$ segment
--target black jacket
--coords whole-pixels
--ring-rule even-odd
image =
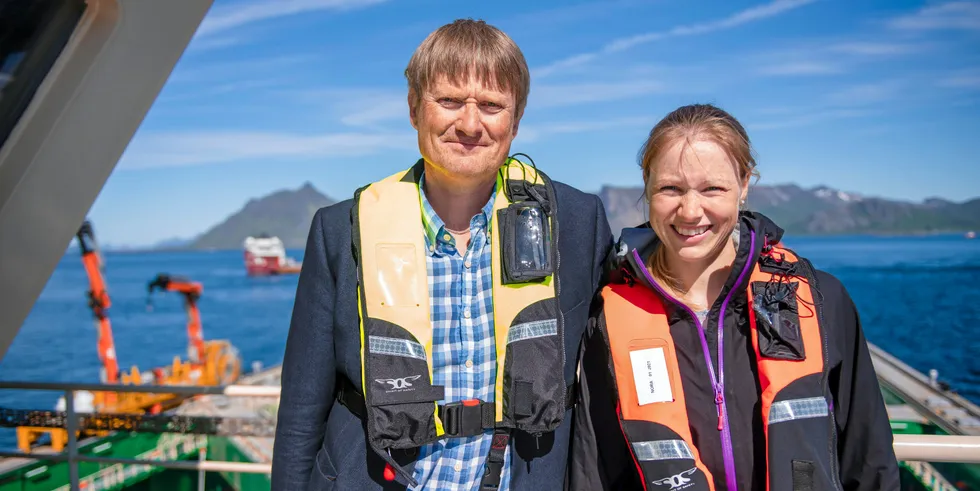
[[[351,199],[318,210],[313,219],[297,290],[282,368],[282,390],[275,438],[271,480],[273,491],[300,491],[405,489],[406,485],[383,480],[384,461],[373,451],[367,448],[364,424],[335,398],[338,373],[353,382],[361,391],[360,332],[356,297],[357,277],[351,239]],[[561,284],[560,307],[565,319],[566,384],[574,383],[577,352],[587,325],[590,302],[598,289],[603,261],[613,242],[601,200],[555,181],[560,229],[558,243],[561,258],[558,271]],[[560,488],[566,469],[572,414],[570,409],[557,430],[538,439],[521,432],[514,432],[512,440],[512,489],[534,491]]]
[[[832,405],[838,428],[838,451],[840,478],[845,491],[899,490],[899,474],[889,421],[855,305],[838,279],[818,269],[815,298],[823,300],[825,330],[829,333],[830,388],[833,396]],[[761,251],[761,241],[750,252],[749,227],[778,240],[784,232],[763,215],[744,212],[739,252],[732,272],[704,323],[712,364],[717,371],[717,325],[723,296],[733,287],[737,290],[724,316],[725,393],[734,448],[735,467],[739,491],[766,490],[766,444],[760,410],[761,392],[746,310],[745,282],[735,284],[746,261],[756,261]],[[608,350],[599,329],[606,329],[600,296],[592,307],[590,327],[583,342],[580,382],[580,410],[576,414],[569,488],[577,490],[644,490],[618,421]],[[700,341],[693,319],[683,309],[675,308],[672,302],[666,302],[671,335],[675,344],[693,440],[702,460],[714,477],[716,491],[727,490],[717,411]],[[638,228],[625,230],[619,246],[634,249],[647,259],[659,243],[648,224]],[[616,271],[623,263],[610,259],[611,281],[618,281]]]

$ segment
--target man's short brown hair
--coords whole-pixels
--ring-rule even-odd
[[[405,74],[413,107],[419,103],[423,91],[438,77],[444,75],[454,84],[464,84],[470,76],[476,76],[479,82],[490,86],[497,90],[508,91],[515,96],[517,118],[521,116],[525,107],[530,88],[530,74],[524,56],[514,41],[503,32],[481,20],[459,19],[432,32],[418,47],[409,62]]]

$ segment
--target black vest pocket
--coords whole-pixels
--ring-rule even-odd
[[[822,373],[806,375],[789,384],[778,393],[768,412],[768,435],[767,450],[770,491],[798,491],[807,490],[818,491],[840,489],[838,473],[834,469],[834,463],[837,458],[832,436],[836,429],[830,414],[830,408],[822,388]]]
[[[777,282],[773,281],[765,282],[752,282],[752,291],[753,295],[752,308],[754,312],[756,328],[759,334],[759,347],[761,356],[769,358],[792,360],[805,360],[804,341],[802,335],[796,293],[798,283]]]
[[[432,441],[436,438],[434,415],[437,401],[444,399],[444,387],[432,385],[424,348],[407,330],[383,320],[369,319],[366,340],[367,346],[367,359],[364,386],[368,412],[367,425],[370,440],[375,447],[384,449],[417,447]]]
[[[551,431],[559,425],[565,413],[564,361],[562,327],[559,316],[557,298],[549,298],[531,304],[520,312],[509,327],[504,376],[504,420],[519,429],[532,433]]]
[[[625,436],[628,440],[631,453],[640,470],[640,478],[646,482],[645,488],[651,490],[661,490],[708,491],[710,478],[698,466],[693,450],[684,439],[668,426],[650,421],[631,420],[620,422]]]

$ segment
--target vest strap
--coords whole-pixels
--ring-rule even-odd
[[[510,435],[510,429],[502,428],[498,428],[494,433],[489,453],[485,462],[485,467],[484,474],[481,480],[480,489],[487,491],[493,491],[499,488],[500,481],[505,458],[505,452],[509,443]]]
[[[486,430],[495,428],[493,414],[495,406],[493,403],[478,401],[478,404],[468,406],[462,402],[451,403],[438,406],[439,416],[445,423],[447,436],[455,437],[471,436],[481,433]],[[364,396],[360,392],[346,376],[338,373],[336,377],[336,399],[353,414],[360,419],[365,419],[366,411]],[[566,387],[565,409],[573,409],[576,403],[576,396],[573,384]],[[450,433],[452,424],[461,429],[474,428],[478,426],[480,430],[468,434],[462,433],[454,434]],[[449,420],[455,419],[456,423],[448,423],[446,418],[450,413]]]

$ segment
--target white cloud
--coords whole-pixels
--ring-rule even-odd
[[[198,35],[207,35],[235,28],[252,23],[275,18],[315,11],[326,10],[344,11],[362,8],[385,2],[387,0],[256,0],[243,4],[234,4],[213,9],[204,19],[198,31]]]
[[[268,89],[285,84],[285,79],[255,79],[253,80],[240,80],[227,83],[222,83],[211,85],[204,84],[191,86],[183,89],[177,88],[170,88],[167,93],[158,98],[158,101],[165,103],[192,100],[196,100],[231,93],[239,93],[264,89]]]
[[[838,106],[858,106],[878,103],[894,98],[905,84],[898,80],[889,80],[881,82],[856,85],[828,94],[826,97],[828,103]]]
[[[880,114],[882,110],[873,108],[876,104],[896,98],[908,84],[906,80],[887,80],[880,82],[854,85],[829,93],[823,97],[823,103],[809,107],[776,106],[757,110],[757,114],[763,115],[765,119],[758,121],[749,120],[745,127],[750,130],[769,130],[805,126],[834,120],[867,117]]]
[[[245,40],[240,37],[225,36],[217,37],[212,37],[202,36],[196,33],[188,47],[188,52],[195,53],[220,49],[242,44]]]
[[[811,42],[795,47],[774,50],[751,56],[751,64],[758,66],[756,73],[766,76],[816,76],[842,74],[861,67],[872,61],[892,57],[897,57],[927,50],[931,48],[921,43],[915,44],[897,42],[852,40],[854,41],[833,41]]]
[[[758,72],[763,75],[782,76],[813,75],[829,75],[842,73],[844,70],[840,65],[828,62],[810,61],[800,61],[764,66]]]
[[[310,54],[291,54],[281,56],[214,62],[207,62],[201,61],[178,66],[168,80],[168,84],[193,82],[224,83],[231,83],[243,77],[255,78],[257,76],[281,76],[284,72],[291,71],[290,67],[315,60],[317,56]]]
[[[346,125],[353,126],[370,126],[382,122],[402,119],[407,122],[409,118],[409,112],[408,108],[407,97],[392,97],[379,100],[373,104],[360,110],[353,111],[341,118],[341,122]]]
[[[747,130],[752,131],[757,131],[779,129],[812,125],[816,123],[840,119],[850,119],[868,116],[873,114],[871,111],[859,109],[835,109],[821,110],[799,109],[793,112],[798,115],[788,115],[773,120],[757,122],[750,122],[746,124]]]
[[[980,89],[980,74],[963,74],[961,75],[956,75],[947,77],[939,81],[938,85],[942,87],[953,88]]]
[[[643,44],[667,38],[703,34],[732,28],[755,21],[772,17],[791,10],[813,3],[818,0],[776,0],[770,3],[749,8],[722,19],[702,23],[677,26],[666,31],[659,31],[616,39],[607,44],[600,51],[574,55],[545,66],[534,71],[534,77],[546,76],[561,70],[586,64],[604,54],[609,54],[625,50]]]
[[[624,117],[615,119],[600,119],[581,121],[546,123],[541,123],[534,125],[522,125],[518,137],[524,143],[533,142],[551,136],[565,134],[584,133],[623,127],[650,127],[657,122],[649,117]]]
[[[955,1],[925,6],[913,14],[898,17],[889,21],[888,25],[894,29],[909,30],[980,30],[980,2],[968,1]]]
[[[529,28],[542,29],[541,19],[548,19],[545,28],[554,29],[561,26],[582,21],[592,22],[601,17],[610,17],[617,13],[617,10],[635,5],[639,0],[600,0],[584,3],[570,3],[555,7],[519,13],[511,17],[502,19],[498,24],[523,29]]]
[[[554,62],[543,67],[532,70],[532,78],[546,77],[554,73],[565,69],[578,67],[586,64],[598,58],[600,53],[584,53],[568,57],[564,59]]]
[[[380,133],[366,133],[362,132],[314,134],[282,133],[258,131],[190,131],[186,132],[155,133],[136,138],[121,159],[120,169],[138,169],[226,163],[252,159],[287,158],[303,159],[312,158],[347,157],[374,154],[387,150],[401,150],[417,148],[415,138],[409,133],[402,132]]]
[[[283,96],[297,97],[302,104],[327,113],[343,124],[351,127],[370,128],[389,121],[398,121],[407,122],[408,118],[407,93],[395,90],[376,88],[323,88],[290,93]]]
[[[533,89],[528,104],[529,108],[563,107],[589,103],[626,99],[664,91],[664,85],[658,81],[650,80],[597,83],[585,83],[561,85],[548,85]]]
[[[857,41],[853,42],[843,42],[827,46],[826,50],[830,52],[862,56],[887,56],[908,54],[924,50],[926,48],[920,43],[916,44],[892,42],[866,42]]]
[[[799,107],[785,105],[778,105],[774,106],[765,106],[757,108],[755,111],[758,114],[766,115],[777,116],[792,114],[799,112]]]

